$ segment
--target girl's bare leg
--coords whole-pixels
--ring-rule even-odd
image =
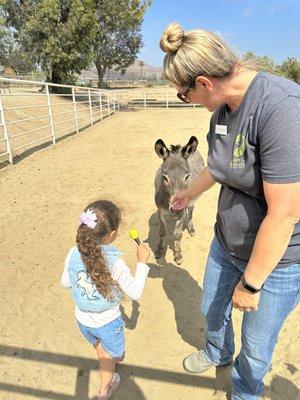
[[[101,378],[99,393],[100,396],[107,396],[109,392],[110,386],[115,368],[116,362],[103,348],[100,343],[99,343],[95,345],[95,347],[101,366],[100,374]]]

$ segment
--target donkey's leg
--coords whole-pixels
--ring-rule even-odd
[[[167,231],[166,224],[166,219],[165,215],[158,210],[159,226],[160,224],[159,231],[159,243],[157,249],[155,253],[155,258],[158,259],[162,257],[163,257],[163,253],[164,245],[163,246],[164,238],[165,236]]]
[[[187,228],[190,235],[190,236],[194,236],[195,234],[195,229],[194,224],[192,219],[193,215],[194,206],[192,206],[188,208],[188,224]]]
[[[177,221],[176,222],[174,232],[175,247],[174,254],[174,261],[179,265],[182,263],[183,259],[181,251],[181,241],[182,235],[183,221],[183,217],[181,220]]]

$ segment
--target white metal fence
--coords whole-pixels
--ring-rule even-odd
[[[16,79],[0,78],[0,162],[8,162],[13,163],[14,158],[51,143],[55,144],[57,140],[72,133],[78,132],[109,116],[124,107],[167,107],[190,106],[179,101],[174,90],[159,89],[105,90],[78,86],[64,85]]]

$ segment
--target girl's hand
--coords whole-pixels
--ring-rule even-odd
[[[242,286],[241,282],[239,282],[235,288],[234,292],[232,297],[233,307],[237,308],[241,311],[245,311],[248,312],[253,311],[257,311],[260,297],[260,292],[256,293],[251,293],[246,289]]]
[[[179,210],[181,210],[187,207],[191,201],[192,199],[188,193],[189,192],[185,189],[177,193],[172,199],[171,204],[172,202],[171,207],[174,211]]]
[[[138,262],[147,263],[148,259],[150,255],[150,251],[148,246],[143,242],[138,246],[137,251],[137,256]]]

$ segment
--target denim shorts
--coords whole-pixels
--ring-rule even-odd
[[[124,355],[125,349],[124,323],[121,316],[116,319],[112,321],[105,325],[98,328],[87,327],[83,325],[78,321],[77,322],[79,328],[82,334],[87,340],[90,344],[91,343],[94,347],[99,341],[105,351],[113,358],[120,358]]]

